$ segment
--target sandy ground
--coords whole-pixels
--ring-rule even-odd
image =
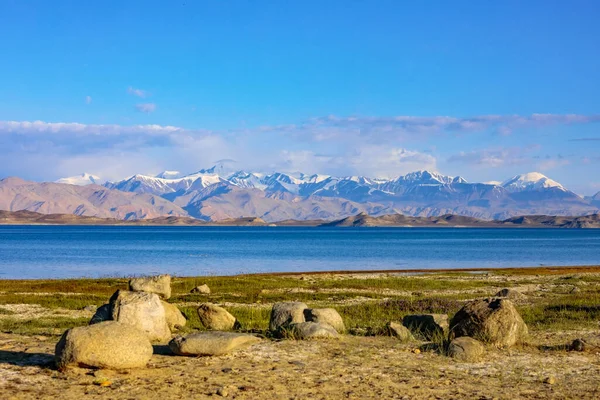
[[[292,399],[528,399],[600,399],[600,348],[595,347],[582,352],[569,352],[562,350],[540,350],[535,346],[521,347],[508,350],[489,349],[483,360],[477,363],[459,362],[431,351],[417,352],[422,343],[403,344],[390,337],[345,337],[339,340],[317,341],[265,341],[252,347],[226,356],[194,358],[170,356],[164,347],[158,346],[148,368],[118,372],[103,370],[73,369],[61,373],[54,368],[53,355],[56,337],[30,337],[0,333],[0,398],[5,399],[75,399],[88,398],[111,399],[179,399],[183,398]],[[600,343],[600,333],[596,331],[571,332],[567,334],[545,333],[543,337],[531,338],[532,343],[564,344],[576,337],[583,337],[589,342]]]

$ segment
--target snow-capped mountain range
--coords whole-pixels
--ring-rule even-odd
[[[435,172],[419,171],[391,179],[379,179],[359,176],[339,177],[318,174],[286,173],[277,172],[270,174],[241,171],[230,172],[222,165],[216,165],[210,168],[186,175],[176,171],[165,171],[156,175],[135,175],[117,182],[107,182],[103,184],[108,189],[162,197],[182,209],[188,216],[208,220],[245,217],[259,217],[269,221],[278,221],[288,219],[336,219],[363,212],[373,215],[400,213],[415,216],[435,216],[449,213],[491,219],[502,219],[523,214],[580,215],[600,212],[600,195],[584,198],[569,190],[559,183],[537,172],[533,172],[515,176],[503,182],[471,183],[460,177],[446,176]],[[78,177],[61,179],[62,183],[85,184],[89,173]],[[98,177],[92,177],[95,182],[99,182]]]

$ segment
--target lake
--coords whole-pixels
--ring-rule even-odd
[[[0,226],[0,279],[97,277],[124,276],[166,273],[182,276],[207,275],[227,275],[244,273],[300,271],[462,268],[490,268],[550,265],[600,265],[600,230],[584,229],[385,228],[225,227],[74,226]]]

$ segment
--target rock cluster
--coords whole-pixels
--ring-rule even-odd
[[[404,341],[411,340],[415,336],[436,343],[440,343],[446,354],[458,360],[471,362],[479,360],[485,351],[484,343],[501,348],[510,347],[523,340],[527,337],[528,329],[525,323],[509,298],[523,299],[522,294],[508,288],[499,292],[496,297],[475,300],[467,302],[454,316],[449,323],[446,314],[422,314],[405,316],[401,325],[395,322],[388,323],[387,328],[388,333]],[[580,347],[576,345],[571,347]]]
[[[273,305],[270,317],[269,329],[275,336],[282,337],[289,337],[302,340],[324,338],[335,338],[345,331],[345,326],[342,318],[336,310],[331,308],[317,309],[309,309],[305,303],[299,302],[281,302]]]
[[[105,321],[115,321],[135,327],[146,334],[151,342],[163,343],[170,340],[172,331],[173,332],[186,325],[186,319],[177,307],[161,299],[168,299],[171,295],[171,278],[168,274],[155,277],[139,278],[130,279],[129,284],[130,290],[117,290],[111,297],[108,304],[100,306],[89,323],[94,324]]]
[[[224,308],[211,303],[201,303],[197,309],[199,320],[208,331],[173,337],[173,333],[185,326],[187,320],[176,306],[165,301],[171,296],[170,276],[163,275],[156,277],[131,279],[128,290],[117,290],[111,297],[108,303],[98,307],[88,326],[70,329],[64,333],[56,347],[56,364],[61,370],[72,366],[119,369],[145,367],[153,354],[152,342],[166,343],[173,354],[181,356],[215,356],[225,354],[258,343],[261,339],[254,335],[231,331],[242,328],[236,318]],[[469,301],[456,313],[449,323],[447,314],[420,314],[406,315],[400,323],[392,321],[386,325],[386,332],[402,341],[409,341],[419,338],[437,343],[443,352],[458,361],[473,362],[480,360],[485,351],[484,343],[498,347],[509,347],[524,339],[528,333],[527,326],[509,298],[520,298],[507,288],[499,293],[497,297]],[[347,329],[339,313],[333,308],[310,308],[303,302],[282,302],[273,304],[268,328],[274,337],[302,340],[339,338]],[[574,341],[569,349],[582,352],[585,348],[584,341]],[[211,289],[205,289],[195,288],[195,292],[209,293]]]
[[[119,369],[139,368],[146,366],[153,353],[152,342],[163,343],[169,342],[169,347],[174,354],[185,356],[210,356],[221,355],[257,343],[261,339],[253,335],[224,331],[240,328],[236,318],[223,308],[209,303],[204,303],[199,306],[197,311],[202,324],[211,331],[175,337],[171,341],[172,333],[186,325],[186,319],[176,306],[165,301],[171,296],[170,275],[162,275],[157,277],[137,278],[129,280],[129,290],[118,290],[111,297],[108,303],[98,307],[88,326],[74,328],[65,332],[56,347],[55,351],[56,363],[59,369],[64,369],[72,366],[96,368]]]

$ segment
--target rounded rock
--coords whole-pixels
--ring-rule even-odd
[[[72,328],[64,333],[56,346],[55,353],[56,365],[61,370],[71,366],[110,369],[125,369],[145,367],[153,354],[153,348],[145,333],[132,326],[113,321],[107,321],[87,326]]]

